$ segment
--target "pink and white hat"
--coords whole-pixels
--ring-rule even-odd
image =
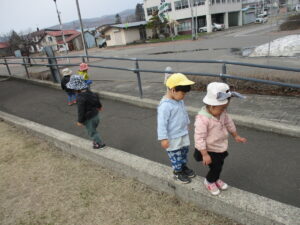
[[[78,70],[83,71],[88,69],[88,64],[84,63],[81,63],[80,65],[80,69]]]

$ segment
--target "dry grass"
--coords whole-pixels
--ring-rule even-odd
[[[298,72],[278,71],[258,69],[244,68],[237,66],[235,66],[228,69],[227,73],[231,75],[248,78],[253,78],[263,80],[267,80],[286,83],[295,84],[300,84],[300,73]],[[245,94],[258,94],[290,96],[300,96],[300,89],[294,88],[282,87],[275,85],[269,85],[255,82],[239,80],[231,79],[227,79],[228,84],[235,90]],[[197,84],[192,88],[196,90],[206,91],[206,87],[208,83],[215,81],[221,81],[219,78],[201,77],[190,76]]]
[[[223,224],[237,224],[230,220],[200,209],[194,205],[185,203],[165,193],[155,191],[134,180],[122,177],[88,161],[82,160],[62,152],[37,139],[10,126],[0,121],[0,169],[1,173],[0,186],[0,225],[7,225],[81,225],[89,225],[132,224],[179,225]]]
[[[296,15],[294,15],[289,17],[285,22],[280,25],[280,29],[281,31],[294,30],[300,29],[300,14]]]

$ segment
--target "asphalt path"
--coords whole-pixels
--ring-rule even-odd
[[[300,178],[299,174],[300,168],[300,152],[300,139],[246,128],[238,127],[240,135],[245,137],[249,140],[247,144],[239,144],[235,143],[230,140],[229,156],[225,162],[222,178],[232,186],[282,202],[300,207]],[[56,129],[76,135],[81,137],[88,138],[85,130],[75,125],[77,113],[77,106],[67,106],[66,101],[67,97],[63,91],[14,80],[0,81],[0,110]],[[103,99],[104,110],[101,114],[101,122],[99,129],[101,135],[108,146],[114,147],[133,154],[168,165],[170,165],[166,152],[160,146],[156,138],[156,111],[127,104],[116,101],[107,100]],[[205,176],[207,169],[202,164],[195,162],[192,157],[193,147],[190,147],[189,164],[196,172],[199,176]],[[193,126],[194,118],[191,117],[190,136],[193,143]]]

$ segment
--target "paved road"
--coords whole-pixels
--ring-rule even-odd
[[[268,133],[239,127],[240,134],[248,138],[249,144],[237,144],[230,141],[230,156],[226,162],[223,177],[230,185],[289,204],[300,207],[300,177],[299,173],[300,169],[300,153],[299,155],[300,143],[299,138],[295,138]],[[67,107],[65,93],[59,90],[48,88],[13,80],[9,80],[0,82],[0,110],[30,120],[82,137],[88,138],[84,129],[75,126],[76,116],[76,106]],[[115,101],[103,100],[104,110],[101,116],[102,122],[99,129],[106,143],[110,146],[165,164],[170,165],[166,153],[160,147],[156,139],[156,111],[137,107]],[[190,153],[190,166],[195,169],[198,175],[204,176],[206,172],[206,168],[193,160]],[[191,124],[191,130],[194,128]],[[192,138],[193,132],[190,133]]]

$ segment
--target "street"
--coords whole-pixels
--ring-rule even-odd
[[[300,207],[300,179],[299,175],[300,167],[299,163],[300,157],[299,151],[300,147],[300,139],[276,134],[238,127],[239,134],[249,139],[247,144],[240,144],[234,143],[230,139],[229,157],[226,159],[222,178],[232,186],[285,203]],[[66,101],[66,94],[62,91],[35,85],[25,82],[13,80],[9,80],[0,82],[0,110],[44,125],[88,139],[86,132],[83,128],[80,128],[75,125],[77,113],[76,106],[67,106]],[[104,140],[108,146],[114,147],[130,153],[168,165],[170,165],[166,152],[160,146],[156,138],[156,110],[141,108],[116,101],[102,100],[104,106],[104,110],[101,114],[101,123],[99,130]],[[193,145],[191,142],[189,158],[189,164],[196,172],[199,176],[205,176],[207,170],[203,165],[196,162],[192,159]],[[191,141],[193,142],[193,124],[194,120],[191,116],[190,137]]]

